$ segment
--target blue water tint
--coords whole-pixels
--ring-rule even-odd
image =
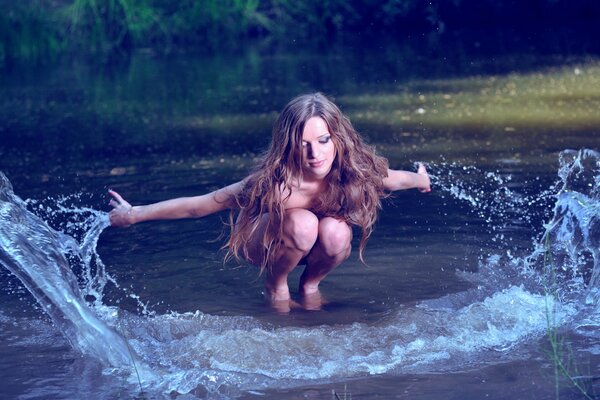
[[[532,182],[529,193],[510,189],[511,176],[455,164],[430,165],[435,187],[444,196],[464,201],[489,229],[498,250],[493,254],[481,254],[478,272],[460,272],[461,277],[473,284],[472,289],[412,305],[402,305],[379,322],[305,327],[277,327],[251,316],[217,316],[200,312],[155,314],[141,304],[140,313],[132,313],[107,304],[103,300],[106,285],[118,287],[118,282],[108,274],[95,249],[101,232],[108,226],[106,214],[91,209],[65,206],[65,199],[58,199],[50,209],[38,202],[24,202],[12,193],[10,182],[1,174],[0,203],[0,261],[26,286],[74,348],[85,356],[102,361],[107,375],[134,384],[139,374],[142,387],[157,397],[175,392],[201,396],[235,397],[246,391],[290,387],[312,383],[334,382],[360,376],[391,373],[423,373],[457,371],[513,358],[527,357],[523,345],[544,336],[549,328],[560,327],[594,338],[600,321],[600,275],[598,263],[600,256],[600,153],[590,150],[561,152],[557,183],[539,190]],[[526,255],[517,254],[506,243],[512,227],[530,225],[545,220]],[[62,228],[65,233],[54,230],[26,207],[48,219],[57,212],[73,216]],[[0,315],[0,323],[9,325],[11,317]],[[122,288],[124,295],[137,297]]]
[[[27,210],[24,202],[13,194],[11,184],[4,175],[0,173],[0,217],[2,221],[0,225],[0,260],[4,266],[18,278],[62,332],[64,336],[75,349],[100,361],[107,366],[128,366],[134,363],[135,356],[130,352],[127,342],[113,329],[104,323],[91,307],[87,305],[67,257],[77,255],[81,262],[89,269],[98,237],[101,231],[109,225],[107,216],[96,213],[98,217],[94,219],[80,244],[72,237],[52,229],[41,219]],[[87,287],[96,293],[103,285],[96,285],[93,279],[88,279]],[[102,275],[102,268],[97,268],[96,278]],[[142,363],[139,368],[145,369]]]

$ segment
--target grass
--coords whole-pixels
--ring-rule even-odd
[[[336,389],[332,389],[332,400],[352,400],[352,396],[350,392],[347,391],[347,387],[348,386],[344,385],[344,389],[343,393],[338,394],[335,390]]]
[[[548,355],[553,365],[554,373],[555,396],[556,400],[560,400],[560,394],[561,384],[565,382],[584,398],[588,400],[593,400],[597,398],[593,393],[593,386],[591,380],[584,378],[580,372],[571,348],[559,334],[555,306],[557,297],[556,288],[557,277],[556,274],[556,267],[552,253],[551,247],[550,234],[551,227],[549,227],[545,234],[544,241],[544,269],[548,279],[545,300],[546,323],[547,321],[546,333],[550,348]]]

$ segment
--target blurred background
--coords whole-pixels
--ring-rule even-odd
[[[3,64],[48,62],[66,54],[109,60],[111,56],[127,54],[142,49],[158,54],[165,54],[193,49],[207,51],[240,50],[252,45],[262,45],[264,50],[296,49],[298,45],[327,46],[348,42],[366,45],[377,39],[400,41],[411,35],[429,34],[432,39],[453,36],[466,29],[478,31],[479,39],[485,41],[490,38],[504,38],[504,50],[514,45],[516,32],[533,44],[537,38],[548,35],[567,41],[566,31],[576,31],[582,35],[579,39],[592,36],[596,29],[600,6],[594,0],[541,0],[522,2],[507,0],[353,0],[298,1],[278,0],[101,0],[32,0],[14,1],[2,0],[0,22],[0,60]]]
[[[47,194],[60,189],[64,178],[76,188],[90,187],[91,177],[100,176],[102,185],[112,185],[115,176],[128,175],[159,159],[161,164],[198,162],[229,164],[242,170],[267,145],[274,116],[290,98],[307,91],[322,91],[333,97],[369,141],[379,146],[397,168],[408,159],[435,159],[443,153],[447,158],[481,162],[490,152],[503,159],[524,159],[552,153],[567,147],[592,146],[590,131],[599,125],[598,24],[600,3],[592,0],[542,0],[522,2],[507,0],[356,0],[298,1],[276,0],[81,0],[67,1],[32,0],[14,1],[0,0],[0,166],[24,195]]]

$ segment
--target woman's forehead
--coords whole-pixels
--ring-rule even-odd
[[[331,134],[330,129],[325,120],[320,117],[312,117],[308,119],[304,125],[302,133],[302,140],[313,140],[323,136]]]

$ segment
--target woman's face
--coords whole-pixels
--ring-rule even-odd
[[[319,180],[323,179],[327,176],[331,169],[336,156],[336,149],[333,142],[332,136],[327,125],[323,119],[319,117],[311,117],[305,124],[302,136],[302,146],[303,150],[302,155],[302,160],[303,172],[305,179],[315,179]]]

